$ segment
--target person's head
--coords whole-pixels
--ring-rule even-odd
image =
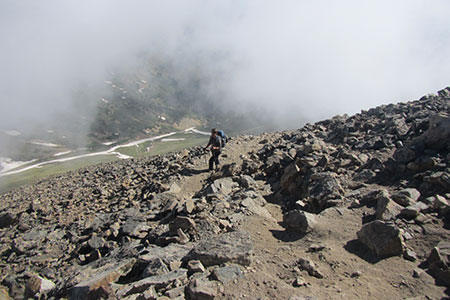
[[[217,129],[216,128],[212,128],[211,131],[211,135],[213,135],[213,136],[217,134]]]

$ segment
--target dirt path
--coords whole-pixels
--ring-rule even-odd
[[[303,237],[293,232],[288,232],[280,225],[283,217],[281,206],[269,202],[266,207],[274,219],[254,215],[247,218],[240,228],[249,232],[254,244],[253,264],[244,271],[245,277],[227,284],[217,299],[288,299],[294,295],[315,297],[314,299],[407,299],[420,295],[418,299],[442,299],[445,288],[436,288],[433,278],[424,272],[418,279],[413,277],[414,269],[418,268],[417,263],[408,261],[400,257],[393,257],[376,262],[369,262],[351,252],[351,246],[362,224],[361,218],[366,208],[352,210],[344,207],[329,209],[320,215],[319,227],[314,232]],[[221,164],[242,163],[242,155],[247,156],[252,151],[261,147],[260,141],[262,137],[258,139],[249,139],[247,143],[235,143],[231,141],[223,152]],[[205,170],[189,177],[179,184],[191,195],[198,191],[209,181],[210,174],[207,170],[208,152],[194,163],[197,171]],[[312,261],[323,278],[312,277],[305,271],[300,270],[298,262],[301,258]],[[323,249],[312,252],[312,248]]]

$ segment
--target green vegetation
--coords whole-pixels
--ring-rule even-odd
[[[81,158],[65,162],[53,163],[45,165],[39,168],[35,168],[28,170],[15,174],[0,177],[0,192],[6,192],[13,189],[25,184],[34,182],[41,179],[54,175],[71,171],[87,166],[106,162],[110,162],[119,159],[114,155],[100,155],[96,156],[93,156]]]
[[[178,134],[167,137],[166,139],[185,139],[183,140],[179,140],[167,141],[159,140],[151,142],[147,142],[140,144],[136,146],[124,147],[118,148],[116,151],[121,153],[127,155],[134,157],[142,157],[152,155],[158,155],[170,152],[179,151],[183,149],[196,146],[207,143],[208,137],[203,135],[193,134]]]
[[[15,174],[0,177],[0,193],[6,192],[25,184],[34,182],[41,179],[54,175],[74,170],[91,165],[118,160],[117,155],[98,155],[80,158],[65,162],[51,163],[43,166],[39,168],[35,168]],[[186,140],[165,141],[159,140],[151,142],[146,142],[135,146],[117,148],[117,152],[134,157],[142,157],[152,155],[157,155],[175,151],[179,151],[183,149],[200,145],[207,145],[208,137],[196,134],[185,134],[182,133],[167,137],[167,139],[180,139],[184,138]]]

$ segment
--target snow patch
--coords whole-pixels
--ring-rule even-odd
[[[69,151],[61,152],[54,154],[54,156],[57,156],[55,157],[60,156],[61,156],[72,152],[70,149]]]
[[[33,141],[29,143],[42,146],[51,147],[59,147],[59,145],[51,143],[43,142],[35,141]]]
[[[182,141],[186,139],[184,138],[165,138],[160,140],[163,142],[167,142],[178,141]]]
[[[2,157],[0,157],[0,174],[2,174],[8,172],[8,171],[19,167],[26,164],[36,161],[36,159],[29,161],[14,161],[10,158]]]
[[[20,136],[21,134],[22,133],[16,130],[2,130],[6,135],[13,136]]]

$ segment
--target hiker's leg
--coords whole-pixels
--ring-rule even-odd
[[[219,158],[220,152],[218,151],[214,153],[214,158],[216,166],[217,169],[219,165]]]
[[[209,160],[209,170],[213,170],[213,165],[215,158],[213,157],[215,157],[213,153],[211,157]]]

